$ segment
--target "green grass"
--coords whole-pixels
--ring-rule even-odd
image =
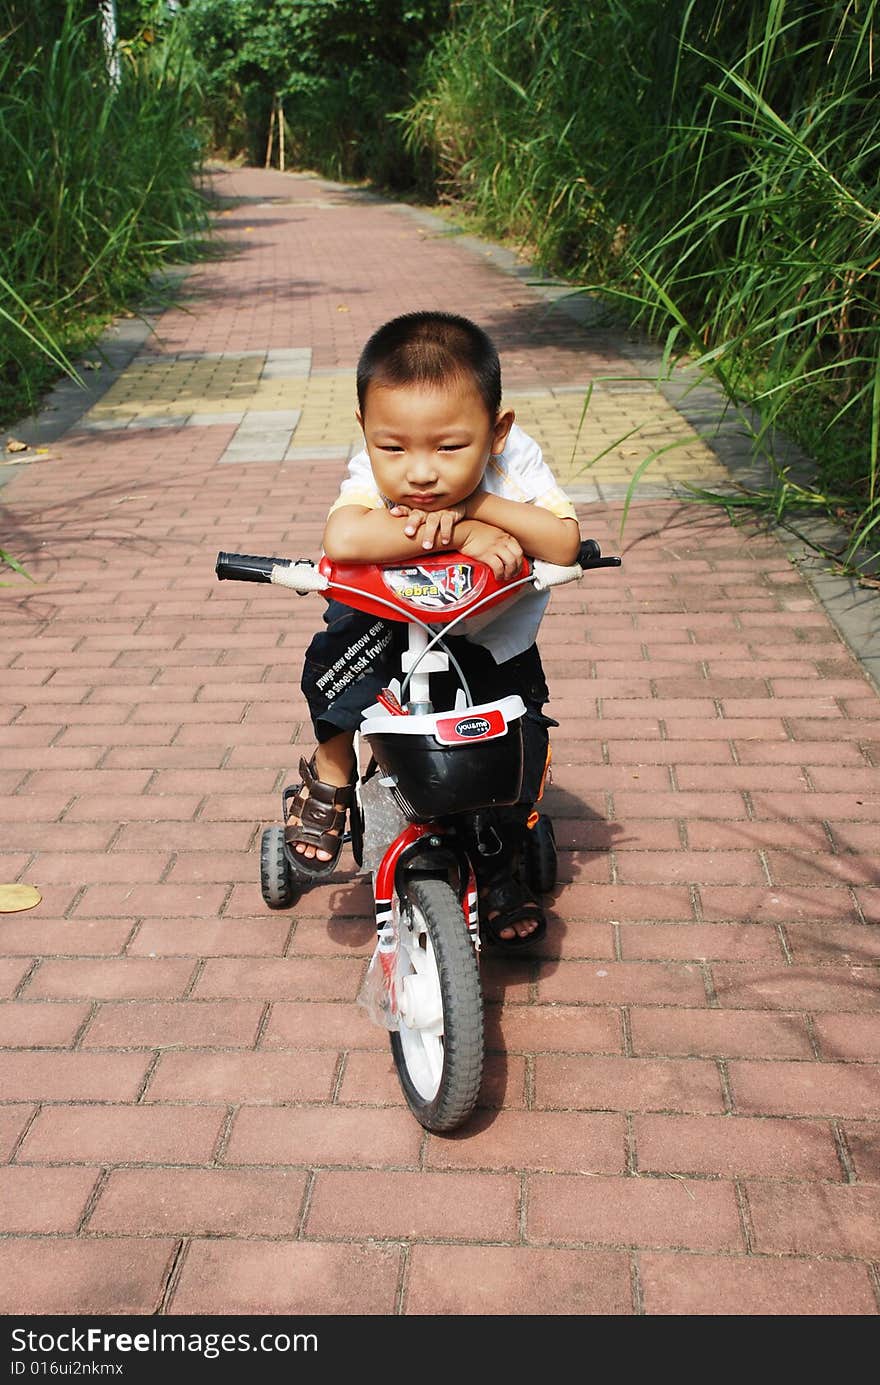
[[[65,370],[72,374],[71,358],[113,313],[138,300],[157,265],[195,253],[195,239],[208,225],[207,205],[197,186],[202,150],[198,119],[198,94],[185,48],[173,39],[123,62],[120,86],[110,83],[92,22],[67,18],[59,36],[28,52],[21,49],[21,35],[14,29],[0,36],[0,173],[4,192],[0,208],[0,417],[5,423],[34,409],[51,378]]]
[[[760,500],[768,516],[822,509],[845,523],[849,537],[843,560],[855,570],[875,552],[880,525],[880,221],[877,192],[880,170],[880,104],[877,100],[877,0],[832,0],[820,7],[806,0],[721,0],[548,5],[537,0],[498,0],[490,7],[464,0],[428,63],[425,87],[404,118],[411,146],[431,155],[440,193],[488,232],[531,246],[543,265],[606,297],[628,320],[641,324],[662,347],[666,369],[685,358],[720,384],[729,398],[757,412],[754,449],[761,456],[776,429],[789,430],[816,461],[812,487],[795,486],[782,470]]]

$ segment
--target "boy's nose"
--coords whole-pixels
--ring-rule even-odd
[[[407,478],[409,483],[419,485],[430,485],[435,483],[438,478],[436,468],[431,458],[427,456],[422,457],[413,456],[410,460],[407,470]]]

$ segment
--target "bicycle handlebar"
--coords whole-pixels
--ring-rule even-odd
[[[603,556],[598,543],[592,539],[588,539],[581,542],[576,563],[583,570],[590,570],[595,568],[612,567],[620,567],[623,560],[618,556]]]
[[[215,570],[218,579],[277,584],[302,593],[325,590],[330,582],[311,560],[220,552],[217,558]],[[597,541],[589,539],[581,543],[576,563],[569,566],[561,566],[538,560],[533,561],[532,570],[536,588],[540,590],[581,578],[585,570],[621,566],[620,557],[603,557]]]
[[[621,565],[621,559],[617,557],[603,557],[598,544],[594,539],[582,540],[576,562],[568,566],[560,566],[540,560],[533,560],[532,567],[535,588],[539,591],[574,580],[581,580],[584,571],[604,567],[616,567]]]
[[[249,582],[270,583],[289,587],[301,593],[324,590],[329,584],[328,580],[310,559],[293,559],[219,552],[214,572],[219,580],[230,579]]]
[[[270,582],[272,566],[291,566],[294,560],[277,557],[270,557],[222,552],[218,553],[215,570],[218,580],[233,579],[242,581],[263,582]]]

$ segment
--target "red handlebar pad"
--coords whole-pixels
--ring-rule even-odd
[[[394,566],[369,564],[335,563],[323,556],[318,568],[331,582],[326,594],[333,597],[335,586],[352,589],[338,592],[338,598],[348,606],[385,619],[407,621],[411,615],[431,624],[442,624],[457,619],[479,604],[480,614],[507,599],[511,583],[529,575],[532,567],[526,558],[513,579],[498,580],[486,564],[456,552],[445,554],[428,554],[424,558]],[[385,602],[392,602],[399,614],[389,609]]]

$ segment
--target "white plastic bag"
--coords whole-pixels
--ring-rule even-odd
[[[379,774],[375,774],[358,788],[364,819],[364,840],[361,873],[376,873],[387,849],[405,827],[408,821],[396,802],[390,788],[383,784]]]
[[[399,1002],[399,975],[400,953],[399,915],[396,908],[392,907],[391,917],[381,930],[366,974],[357,998],[357,1003],[364,1008],[372,1021],[379,1026],[393,1032],[400,1029]]]

